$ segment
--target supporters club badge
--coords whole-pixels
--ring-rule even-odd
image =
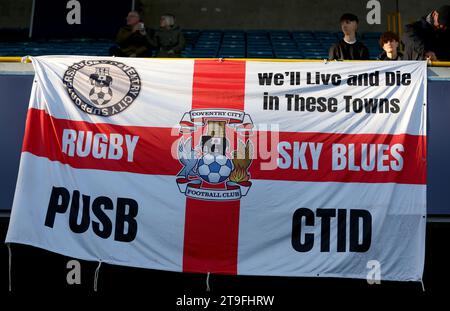
[[[183,136],[178,142],[177,155],[182,167],[177,176],[177,183],[179,190],[187,196],[195,199],[221,201],[237,200],[246,195],[251,187],[249,168],[252,162],[253,146],[248,137],[252,134],[253,125],[250,116],[244,112],[235,110],[210,109],[208,110],[195,110],[185,113],[180,123],[180,130]]]
[[[114,115],[123,111],[131,105],[139,95],[141,88],[141,81],[136,69],[121,62],[106,60],[84,60],[70,66],[66,71],[63,78],[63,82],[71,99],[77,107],[86,113],[105,117]]]

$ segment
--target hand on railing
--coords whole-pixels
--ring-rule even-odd
[[[23,63],[31,63],[31,57],[28,55],[22,57],[20,62]]]

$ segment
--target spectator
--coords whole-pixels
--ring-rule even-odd
[[[398,51],[399,43],[399,39],[398,35],[393,32],[389,31],[382,34],[379,41],[380,46],[384,51],[376,58],[379,60],[385,60],[389,61],[402,60],[403,54]]]
[[[116,38],[117,45],[113,46],[110,50],[110,55],[126,57],[151,57],[151,49],[153,45],[149,35],[142,21],[141,16],[137,11],[130,11],[126,19],[127,21],[127,25],[120,28]]]
[[[355,14],[348,13],[341,15],[340,22],[341,28],[344,35],[344,38],[332,46],[329,51],[329,60],[369,60],[369,52],[367,47],[362,43],[356,39],[356,33],[358,25],[358,18]]]
[[[185,46],[185,40],[179,26],[175,24],[175,17],[170,14],[166,14],[160,17],[160,29],[156,31],[154,39],[157,49],[158,49],[156,57],[181,57],[181,52]]]
[[[404,55],[404,59],[409,60],[423,60],[428,59],[432,61],[441,60],[450,60],[450,37],[448,27],[450,19],[450,5],[445,5],[437,10],[435,10],[423,17],[418,21],[405,26],[405,31],[402,40],[405,46]]]

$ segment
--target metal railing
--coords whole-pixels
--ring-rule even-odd
[[[242,61],[242,60],[249,61],[260,61],[283,62],[322,62],[327,61],[322,59],[279,59],[273,58],[275,59],[245,58],[180,58],[183,59],[204,60],[213,59],[225,61],[233,61],[237,60]],[[4,62],[13,63],[18,63],[22,62],[23,57],[15,56],[0,56],[0,63]],[[427,64],[431,67],[450,67],[450,61],[431,61]],[[165,58],[168,60],[176,60],[176,58]],[[32,62],[27,58],[25,61],[26,63]],[[351,62],[349,59],[344,62]],[[378,61],[376,60],[367,60],[370,61]],[[162,57],[157,59],[163,59]]]

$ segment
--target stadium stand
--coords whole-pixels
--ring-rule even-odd
[[[328,57],[328,48],[342,36],[341,32],[309,31],[256,30],[183,30],[186,41],[186,49],[182,52],[183,57],[196,58],[269,58],[292,59],[324,59]],[[107,56],[109,47],[115,43],[111,40],[105,39],[100,40],[90,39],[57,39],[59,40],[26,41],[22,42],[6,41],[0,43],[0,56],[23,56],[28,55],[32,56],[45,55],[80,55]],[[377,41],[382,33],[376,32],[361,33],[359,38],[369,49],[371,59],[375,59],[381,51]]]

